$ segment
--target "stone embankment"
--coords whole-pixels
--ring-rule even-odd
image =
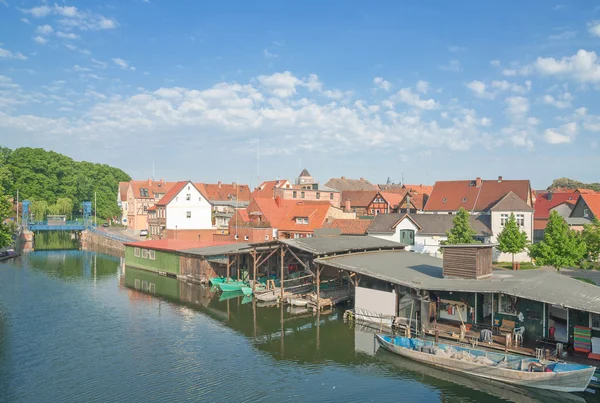
[[[107,232],[86,230],[81,233],[80,243],[81,249],[86,250],[103,251],[107,251],[123,256],[125,249],[124,242],[130,241],[124,237],[120,237]]]

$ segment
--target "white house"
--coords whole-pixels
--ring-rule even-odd
[[[418,253],[425,253],[433,256],[442,257],[439,250],[440,242],[447,239],[446,232],[452,228],[454,216],[446,214],[418,214],[394,213],[392,214],[378,214],[373,220],[367,232],[368,235],[400,243],[407,245],[406,250],[411,250]],[[489,243],[492,235],[489,215],[480,215],[478,216],[470,216],[470,225],[477,233],[475,237],[485,243]]]
[[[520,229],[526,233],[529,241],[533,241],[533,235],[534,209],[512,191],[508,193],[493,206],[489,209],[491,216],[491,225],[492,233],[491,242],[496,243],[499,235],[502,231],[511,214],[514,214]],[[494,256],[494,260],[501,261],[511,261],[513,255],[499,252],[495,249]],[[515,255],[515,261],[521,262],[530,261],[527,251]]]

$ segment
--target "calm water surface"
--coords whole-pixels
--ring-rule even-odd
[[[129,268],[123,269],[119,258],[92,252],[72,251],[37,251],[6,264],[0,263],[0,402],[125,402],[182,401],[231,402],[293,402],[314,401],[337,402],[476,402],[595,401],[584,395],[574,395],[567,400],[454,375],[407,361],[381,350],[374,353],[373,334],[343,323],[341,310],[319,315],[276,307],[261,307],[238,295],[228,299],[205,288]]]

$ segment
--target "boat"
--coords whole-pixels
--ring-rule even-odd
[[[219,300],[219,301],[223,301],[234,298],[238,297],[243,296],[243,293],[242,292],[238,290],[239,291],[230,291],[224,292],[220,295]]]
[[[242,298],[241,304],[246,304],[252,302],[253,300],[252,296],[248,295],[244,295],[243,300]]]
[[[247,283],[246,283],[242,281],[231,281],[229,282],[219,283],[218,286],[221,290],[225,292],[232,291],[241,291],[242,287],[247,286]]]
[[[251,286],[243,286],[242,285],[241,290],[245,296],[249,296],[253,294],[253,291]]]
[[[383,348],[391,352],[410,359],[430,365],[473,376],[525,387],[563,392],[580,392],[585,391],[595,373],[595,367],[577,364],[554,362],[545,362],[532,358],[516,355],[498,353],[472,348],[463,347],[404,337],[376,334],[377,341]]]
[[[209,283],[212,285],[216,285],[227,282],[235,281],[237,281],[230,278],[229,279],[224,277],[214,277],[209,279]]]
[[[287,301],[290,305],[298,307],[303,307],[307,306],[308,302],[309,301],[303,298],[293,297],[291,297],[287,299]]]

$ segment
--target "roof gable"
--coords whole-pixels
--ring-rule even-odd
[[[378,193],[376,190],[368,190],[364,191],[360,190],[358,191],[342,191],[342,204],[344,205],[348,201],[350,201],[350,207],[368,207]]]
[[[510,191],[503,197],[492,207],[491,207],[490,211],[533,211],[533,208],[531,207],[524,201],[512,191]]]
[[[582,198],[595,218],[599,218],[600,220],[600,194],[581,194],[581,200]]]
[[[327,223],[322,227],[327,228],[337,228],[341,230],[341,235],[365,235],[370,225],[372,220],[368,219],[334,219],[330,222]]]
[[[158,206],[165,206],[169,204],[188,184],[191,184],[198,192],[202,194],[202,192],[190,181],[180,181],[175,184],[156,204]]]
[[[341,192],[348,191],[354,191],[377,190],[377,186],[362,178],[360,179],[348,179],[344,177],[339,178],[331,178],[324,186],[334,189]]]
[[[566,202],[574,203],[578,200],[579,195],[573,192],[537,192],[536,199],[534,205],[534,217],[537,219],[547,219],[549,216],[550,210],[559,205]]]

